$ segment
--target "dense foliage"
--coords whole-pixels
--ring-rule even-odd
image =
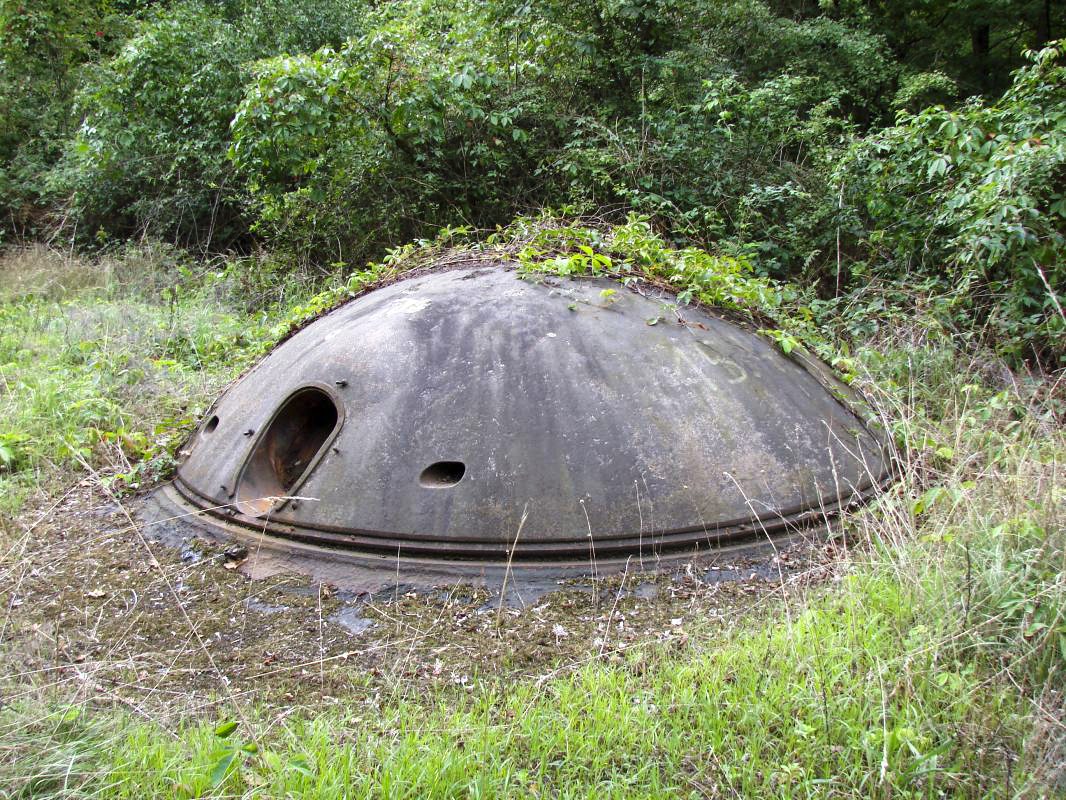
[[[397,0],[373,5],[360,0],[96,2],[0,0],[0,100],[8,108],[0,124],[1,233],[7,238],[60,237],[83,247],[109,247],[135,236],[166,240],[202,253],[264,246],[295,265],[327,273],[377,257],[384,248],[454,225],[489,230],[544,205],[578,214],[643,215],[667,238],[747,260],[758,274],[813,285],[827,301],[860,297],[871,280],[889,282],[908,303],[915,291],[954,295],[944,306],[946,323],[983,332],[1006,352],[1053,369],[1063,354],[1063,162],[1063,56],[1054,39],[1066,26],[1063,9],[1045,0],[961,0],[946,6],[926,0],[880,3],[851,0],[604,0],[583,5],[547,0]]]
[[[842,166],[839,183],[855,196],[853,207],[864,220],[871,257],[862,272],[902,282],[911,273],[930,276],[960,291],[960,300],[987,317],[1001,340],[1017,348],[1063,341],[1066,321],[1059,299],[1066,288],[1063,264],[1066,224],[1066,71],[1061,62],[1061,50],[1049,49],[1032,56],[1033,64],[1018,71],[1013,84],[998,102],[988,105],[976,99],[953,111],[940,106],[901,116],[897,125],[856,144]]]

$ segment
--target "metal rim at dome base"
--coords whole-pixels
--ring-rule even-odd
[[[196,537],[224,545],[239,543],[248,550],[248,557],[240,570],[255,579],[281,574],[299,574],[346,589],[372,592],[398,583],[418,589],[428,589],[456,581],[500,587],[508,574],[520,582],[572,580],[623,573],[634,574],[680,569],[688,563],[705,567],[759,563],[799,544],[819,545],[834,536],[834,515],[750,537],[723,542],[716,546],[692,546],[620,555],[596,552],[595,560],[587,552],[572,558],[515,560],[504,558],[459,559],[417,555],[400,546],[391,553],[341,549],[273,534],[208,512],[189,503],[172,483],[155,491],[139,515],[150,531],[170,528],[170,535],[158,535],[160,542],[174,544]]]
[[[846,511],[865,504],[881,487],[871,484],[819,509],[807,509],[760,519],[755,517],[721,525],[714,529],[694,529],[597,539],[595,535],[580,541],[542,543],[522,543],[519,536],[510,546],[458,541],[441,542],[431,538],[395,538],[384,532],[364,532],[360,534],[303,527],[239,513],[236,506],[203,507],[203,500],[177,481],[160,490],[181,513],[201,515],[232,536],[276,539],[280,542],[297,543],[313,548],[324,558],[334,558],[345,551],[365,557],[395,559],[397,554],[427,562],[462,564],[472,562],[521,565],[550,563],[589,566],[591,551],[598,562],[623,564],[630,556],[656,558],[687,558],[694,554],[728,550],[736,552],[763,547],[767,542],[780,541],[825,525]]]

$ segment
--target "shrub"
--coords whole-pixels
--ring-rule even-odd
[[[857,142],[841,165],[836,180],[855,208],[869,258],[854,268],[855,278],[865,279],[868,274],[899,281],[930,277],[959,293],[961,317],[971,324],[987,325],[1003,350],[1014,355],[1032,355],[1051,368],[1063,357],[1066,320],[1059,298],[1066,289],[1064,221],[1066,217],[1066,68],[1062,64],[1061,44],[1030,55],[1030,65],[1016,72],[1012,87],[994,105],[975,99],[956,111],[937,106],[912,114],[902,114],[896,126]]]
[[[76,108],[83,121],[78,135],[52,178],[52,189],[68,197],[75,219],[84,233],[96,233],[98,238],[152,235],[203,249],[224,248],[247,233],[243,189],[226,157],[230,139],[230,122],[244,91],[244,64],[282,49],[314,47],[340,39],[358,23],[357,8],[340,0],[320,0],[312,4],[275,0],[265,4],[240,4],[229,10],[209,3],[185,2],[152,12],[114,58],[90,71],[78,94]]]
[[[106,0],[75,2],[71,0],[0,0],[0,129],[0,238],[6,232],[28,237],[40,232],[46,174],[59,156],[64,140],[77,124],[70,105],[83,64],[109,49],[113,37],[125,27],[120,15],[111,14]]]
[[[793,271],[824,245],[825,159],[844,133],[878,115],[876,98],[890,71],[880,39],[826,19],[796,24],[775,17],[758,1],[728,3],[670,2],[574,7],[544,2],[514,9],[502,2],[445,6],[412,1],[387,7],[373,15],[367,33],[339,48],[260,61],[234,121],[233,161],[258,201],[259,232],[307,260],[356,262],[384,243],[420,236],[441,225],[494,226],[534,206],[572,204],[587,211],[616,206],[653,215],[680,235],[706,242],[737,235],[761,249],[763,270]],[[782,226],[780,219],[806,216],[808,220]],[[752,55],[736,55],[738,37]]]
[[[335,50],[327,48],[310,55],[277,57],[260,62],[234,120],[233,162],[256,196],[260,208],[259,231],[305,260],[348,261],[368,255],[369,245],[410,238],[452,220],[494,225],[533,197],[539,179],[532,167],[555,135],[548,102],[536,83],[545,65],[522,59],[500,45],[496,31],[485,24],[484,13],[471,4],[447,8],[413,4],[379,12],[370,31]]]

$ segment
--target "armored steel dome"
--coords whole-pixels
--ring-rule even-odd
[[[703,310],[677,307],[671,296],[652,289],[630,290],[603,279],[524,278],[506,265],[426,273],[370,292],[309,324],[274,350],[219,399],[187,446],[174,486],[185,502],[218,518],[218,525],[345,551],[452,561],[529,561],[613,558],[753,541],[820,520],[870,491],[888,472],[879,440],[841,400],[848,390],[809,356],[787,356],[752,330]]]

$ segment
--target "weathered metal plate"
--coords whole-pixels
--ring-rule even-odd
[[[673,308],[670,297],[647,296],[604,280],[524,280],[507,267],[435,272],[378,289],[315,321],[273,351],[218,401],[190,443],[175,486],[199,507],[223,507],[229,521],[293,539],[367,551],[448,559],[570,559],[737,541],[817,521],[866,494],[889,473],[883,445],[838,398],[849,391],[809,357],[792,358],[747,329],[699,310]],[[299,495],[299,501],[270,500],[273,495]]]

